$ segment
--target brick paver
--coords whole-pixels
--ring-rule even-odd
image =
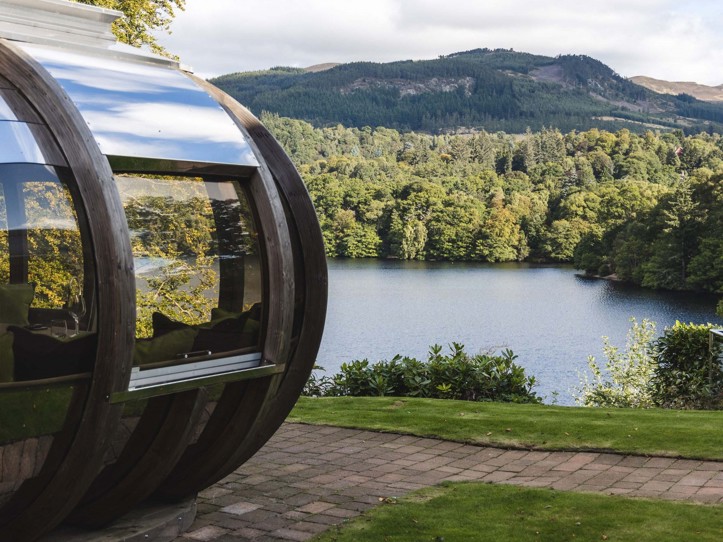
[[[322,531],[356,516],[388,499],[447,480],[473,480],[566,490],[723,504],[723,462],[700,461],[582,452],[550,452],[497,449],[416,437],[339,428],[286,423],[257,455],[230,476],[199,494],[197,519],[188,532],[174,542],[305,541]]]

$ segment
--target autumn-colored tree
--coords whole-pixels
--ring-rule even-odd
[[[177,10],[185,10],[185,0],[73,0],[80,3],[121,11],[124,15],[114,23],[112,29],[119,41],[137,47],[148,46],[152,52],[166,56],[172,56],[165,48],[158,44],[157,39],[153,34],[153,30],[164,30],[170,32],[170,25],[175,15]]]

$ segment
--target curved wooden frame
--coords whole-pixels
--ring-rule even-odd
[[[72,511],[94,479],[101,464],[106,446],[107,433],[117,425],[121,408],[106,401],[110,394],[126,388],[130,376],[135,320],[135,292],[133,286],[133,260],[127,227],[116,227],[125,223],[125,217],[108,162],[97,146],[85,121],[64,91],[51,75],[26,53],[4,40],[0,40],[0,73],[29,100],[50,130],[75,177],[83,208],[87,216],[96,269],[97,303],[99,313],[97,362],[87,389],[85,405],[76,430],[56,471],[50,472],[44,466],[40,476],[44,483],[33,485],[35,494],[20,489],[4,509],[0,529],[9,540],[32,540],[59,523]],[[58,449],[64,439],[54,439],[53,448]]]
[[[175,500],[185,498],[218,481],[255,453],[273,434],[293,407],[314,365],[326,316],[327,275],[322,236],[311,201],[301,178],[286,154],[259,121],[237,102],[203,80],[192,78],[225,109],[249,142],[260,164],[257,169],[241,168],[238,177],[246,185],[259,231],[264,282],[264,331],[262,347],[262,367],[248,371],[249,379],[227,382],[207,422],[201,415],[209,399],[203,388],[210,380],[191,384],[150,400],[117,460],[103,468],[103,459],[120,421],[122,406],[110,400],[112,396],[124,401],[142,398],[128,391],[135,334],[135,281],[131,248],[125,215],[108,159],[100,151],[77,108],[52,76],[26,53],[5,40],[0,40],[0,82],[6,80],[28,99],[40,121],[47,126],[76,181],[80,207],[87,218],[91,246],[86,255],[95,261],[98,320],[97,362],[92,373],[77,383],[62,432],[57,435],[38,477],[27,480],[0,511],[0,526],[4,537],[21,542],[37,538],[64,520],[93,527],[109,522],[149,496]]]

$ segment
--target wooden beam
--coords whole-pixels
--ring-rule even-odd
[[[92,485],[81,503],[66,520],[67,523],[93,528],[102,527],[131,510],[134,506],[150,496],[173,468],[187,447],[207,403],[207,395],[203,389],[197,389],[167,397],[159,397],[149,401],[139,422],[117,461],[105,468]]]

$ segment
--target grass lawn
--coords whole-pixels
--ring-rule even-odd
[[[512,542],[529,541],[611,541],[660,542],[723,541],[723,507],[554,491],[547,489],[536,489],[475,483],[446,483],[411,494],[395,502],[384,504],[347,524],[314,538],[314,542],[379,542],[433,542],[474,541]]]
[[[723,460],[723,411],[680,411],[657,409],[580,408],[540,405],[525,405],[408,398],[375,398],[363,397],[315,398],[301,397],[290,416],[289,421],[403,433],[493,446],[531,448],[545,450],[581,450],[610,451],[619,453]]]

